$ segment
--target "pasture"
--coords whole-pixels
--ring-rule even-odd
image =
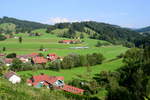
[[[103,64],[90,67],[91,73],[87,72],[87,67],[80,67],[67,70],[60,70],[59,72],[48,70],[40,70],[26,71],[18,72],[19,75],[23,75],[29,77],[30,74],[36,75],[41,73],[50,74],[48,75],[64,76],[67,81],[73,79],[71,78],[76,78],[78,77],[86,79],[87,73],[91,75],[88,76],[92,77],[93,75],[102,71],[114,71],[122,66],[122,59],[115,60],[110,62],[107,62],[107,61],[115,58],[120,54],[125,52],[128,48],[124,47],[120,45],[112,45],[99,47],[95,47],[97,41],[105,42],[107,41],[97,40],[86,38],[82,39],[84,42],[80,44],[62,44],[57,42],[60,40],[67,39],[58,37],[54,34],[48,34],[43,31],[45,31],[44,29],[40,30],[35,30],[35,32],[38,32],[42,34],[41,36],[28,36],[28,34],[24,34],[20,33],[21,34],[16,34],[17,37],[22,36],[23,40],[22,43],[19,43],[18,39],[12,38],[8,39],[4,41],[0,41],[0,46],[1,50],[4,46],[6,49],[6,51],[4,52],[0,51],[3,53],[7,53],[5,54],[12,53],[16,53],[20,55],[25,54],[29,54],[35,52],[43,53],[45,55],[51,53],[55,53],[59,56],[65,56],[71,53],[75,53],[84,55],[85,54],[89,54],[97,52],[98,53],[102,53],[104,56],[106,60],[105,61]],[[82,47],[80,46],[90,47],[87,49],[70,49],[70,47]],[[43,51],[39,51],[39,50],[41,46],[48,49],[49,50],[45,52]],[[61,30],[57,30],[55,31],[59,31]]]
[[[81,40],[85,41],[84,42],[80,44],[62,44],[57,42],[60,40],[66,39],[64,38],[60,38],[55,35],[49,34],[44,33],[44,30],[36,30],[44,35],[38,36],[28,36],[28,34],[18,34],[15,36],[22,36],[23,40],[22,43],[19,43],[18,39],[13,38],[5,40],[6,41],[0,41],[0,51],[2,52],[2,48],[5,47],[6,49],[6,51],[2,53],[15,53],[14,52],[20,55],[23,54],[28,54],[34,52],[40,52],[44,54],[45,55],[49,53],[55,53],[60,56],[64,56],[70,54],[68,53],[73,53],[84,54],[98,52],[102,53],[105,57],[107,59],[112,59],[114,58],[121,53],[125,52],[128,49],[119,45],[114,46],[114,45],[99,47],[95,47],[97,41],[106,42],[106,41],[90,39],[86,38]],[[90,47],[87,49],[70,49],[70,47],[80,47],[83,46]],[[48,51],[44,52],[39,51],[39,50],[41,46],[48,49]]]

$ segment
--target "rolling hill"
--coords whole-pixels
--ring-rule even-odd
[[[7,23],[11,23],[16,25],[16,32],[23,32],[30,31],[36,29],[43,28],[47,28],[48,26],[48,25],[35,22],[23,20],[18,19],[9,17],[2,17],[4,18],[0,18],[0,24]]]
[[[137,29],[134,31],[141,32],[150,32],[150,26],[142,28],[139,29]]]
[[[83,22],[67,23],[62,23],[56,24],[52,26],[50,26],[47,28],[47,32],[49,33],[53,33],[53,30],[60,29],[69,29],[63,33],[61,33],[61,35],[58,36],[69,38],[82,37],[83,37],[87,35],[88,35],[89,38],[101,40],[105,40],[110,42],[114,44],[121,44],[130,42],[133,43],[135,39],[141,37],[141,35],[139,33],[129,29],[120,27],[119,26],[103,23],[102,23],[91,21],[87,22]]]

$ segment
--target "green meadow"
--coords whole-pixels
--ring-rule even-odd
[[[123,65],[122,63],[122,59],[118,59],[120,60],[116,60],[111,62],[103,63],[103,64],[90,67],[90,72],[88,72],[88,70],[86,66],[82,67],[75,68],[64,70],[57,71],[47,70],[38,70],[28,71],[24,71],[18,72],[18,74],[26,77],[30,77],[31,73],[33,75],[39,75],[41,73],[47,74],[53,76],[63,76],[65,77],[65,81],[69,81],[73,79],[74,78],[87,79],[87,80],[91,78],[96,74],[101,72],[102,71],[114,71],[119,68]],[[87,77],[88,76],[90,77]]]
[[[43,53],[45,55],[51,53],[55,53],[59,56],[65,56],[71,53],[75,53],[85,55],[83,54],[93,53],[98,52],[96,53],[101,53],[103,54],[105,58],[105,62],[103,64],[99,65],[93,66],[90,68],[91,72],[89,73],[91,77],[92,76],[95,74],[100,72],[101,71],[114,71],[120,67],[122,66],[122,60],[120,59],[109,62],[106,61],[116,58],[119,54],[126,52],[125,51],[129,48],[124,47],[120,45],[112,45],[99,47],[95,47],[97,41],[105,42],[107,41],[97,40],[86,38],[82,39],[84,42],[80,44],[62,44],[57,42],[60,40],[67,39],[65,38],[61,38],[56,36],[56,34],[47,34],[44,29],[39,29],[41,30],[36,30],[33,32],[37,32],[41,33],[41,36],[28,36],[28,34],[23,33],[25,34],[19,33],[21,34],[16,34],[17,38],[18,36],[22,36],[23,40],[22,43],[19,43],[18,39],[13,38],[5,40],[6,41],[0,41],[0,48],[6,47],[6,51],[2,53],[4,53],[8,54],[9,53],[16,53],[19,55],[25,54],[29,54],[35,52]],[[21,75],[23,75],[27,76],[31,74],[35,74],[34,75],[41,73],[41,72],[46,74],[60,76],[64,76],[66,80],[70,80],[73,78],[77,78],[80,74],[84,79],[84,74],[85,76],[88,72],[87,71],[87,67],[77,67],[79,68],[75,68],[68,70],[60,70],[59,72],[48,70],[41,70],[27,71],[17,72]],[[70,49],[70,47],[81,47],[79,46],[83,46],[90,47],[87,49]],[[42,46],[48,49],[48,51],[44,52],[43,51],[39,51],[39,48]],[[59,33],[60,30],[54,30],[54,32]]]
[[[60,40],[66,39],[64,38],[59,38],[55,35],[49,34],[47,34],[43,32],[45,30],[36,30],[39,32],[44,33],[40,36],[28,36],[28,34],[20,34],[22,33],[15,35],[18,36],[22,36],[23,40],[22,43],[19,43],[18,39],[13,38],[5,40],[6,41],[0,41],[0,48],[6,47],[6,51],[3,53],[12,53],[14,52],[18,54],[28,54],[34,52],[40,52],[44,54],[53,53],[55,53],[60,56],[64,56],[70,53],[86,54],[88,53],[99,52],[103,54],[107,59],[111,59],[114,58],[121,53],[126,51],[128,49],[119,45],[114,46],[114,45],[107,46],[98,48],[99,47],[95,47],[96,44],[98,40],[90,39],[87,38],[83,39],[84,42],[80,44],[62,44],[57,42]],[[78,47],[81,46],[85,46],[90,48],[87,49],[70,49],[70,47]],[[39,51],[39,48],[42,46],[48,49],[48,51],[44,52]],[[103,42],[107,42],[105,41],[99,40],[99,41]]]

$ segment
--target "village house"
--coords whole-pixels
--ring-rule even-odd
[[[44,74],[40,74],[42,75],[32,76],[29,80],[28,78],[27,83],[29,86],[33,86],[37,88],[44,87],[44,86],[48,88],[51,88],[63,90],[69,92],[76,94],[81,94],[85,91],[82,89],[81,89],[68,85],[67,86],[64,82],[64,77],[62,76],[49,76]]]
[[[0,57],[4,57],[6,55],[1,53],[0,56]]]
[[[19,83],[21,82],[21,78],[18,76],[17,75],[15,72],[11,71],[6,73],[5,72],[4,77],[10,81],[10,82],[14,84]]]
[[[78,40],[60,40],[59,43],[70,44],[80,43],[80,41]]]
[[[29,61],[29,56],[27,55],[17,55],[16,58],[17,58],[23,62],[24,63],[30,62]]]
[[[53,54],[48,54],[47,57],[48,60],[50,61],[54,61],[59,58],[58,57],[55,53],[51,53]]]
[[[11,66],[12,64],[13,59],[11,58],[6,58],[5,57],[4,62],[6,66]]]
[[[43,57],[37,57],[39,56],[32,58],[32,63],[35,64],[46,64],[47,63],[47,59],[46,59]]]

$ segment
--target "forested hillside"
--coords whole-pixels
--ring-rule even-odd
[[[0,18],[0,24],[12,23],[10,24],[13,25],[14,28],[16,28],[16,32],[23,32],[30,31],[35,29],[44,28],[48,27],[48,25],[43,24],[35,22],[23,20],[21,20],[14,18],[6,17],[2,17],[4,18]]]
[[[57,32],[57,36],[61,37],[70,38],[88,38],[100,40],[104,40],[112,43],[113,44],[121,44],[127,47],[134,47],[134,45],[140,47],[143,41],[147,43],[143,43],[145,44],[149,44],[149,41],[145,41],[145,38],[149,38],[149,33],[147,34],[148,33],[139,34],[139,32],[125,28],[123,28],[119,26],[103,23],[91,21],[87,22],[83,22],[65,23],[60,23],[53,25],[48,25],[30,21],[21,20],[13,18],[5,17],[1,18],[0,19],[0,33],[4,33],[2,34],[0,34],[0,40],[4,40],[7,38],[3,35],[6,34],[8,34],[12,36],[13,33],[17,33],[21,32],[22,33],[26,33],[24,32],[30,33],[35,29],[41,29],[39,28],[47,29],[46,31],[47,33],[56,34],[56,30],[60,30],[58,34]],[[143,28],[143,30],[145,30],[149,29],[148,26],[147,28]]]
[[[65,23],[55,24],[54,26],[50,26],[47,28],[47,32],[49,33],[53,30],[58,29],[63,29],[67,28],[69,30],[63,33],[65,34],[61,34],[62,37],[73,38],[77,37],[77,32],[81,32],[83,33],[79,35],[81,39],[83,37],[85,36],[83,35],[87,34],[89,37],[90,38],[94,39],[105,40],[110,42],[114,44],[121,44],[119,43],[124,44],[133,43],[135,39],[141,37],[141,35],[139,33],[129,29],[124,28],[114,25],[103,23],[102,23],[91,21],[87,22],[82,22],[78,23],[80,22],[70,23]],[[83,34],[84,32],[85,34]]]
[[[141,32],[150,32],[150,26],[147,27],[139,29],[137,29],[134,31]]]

